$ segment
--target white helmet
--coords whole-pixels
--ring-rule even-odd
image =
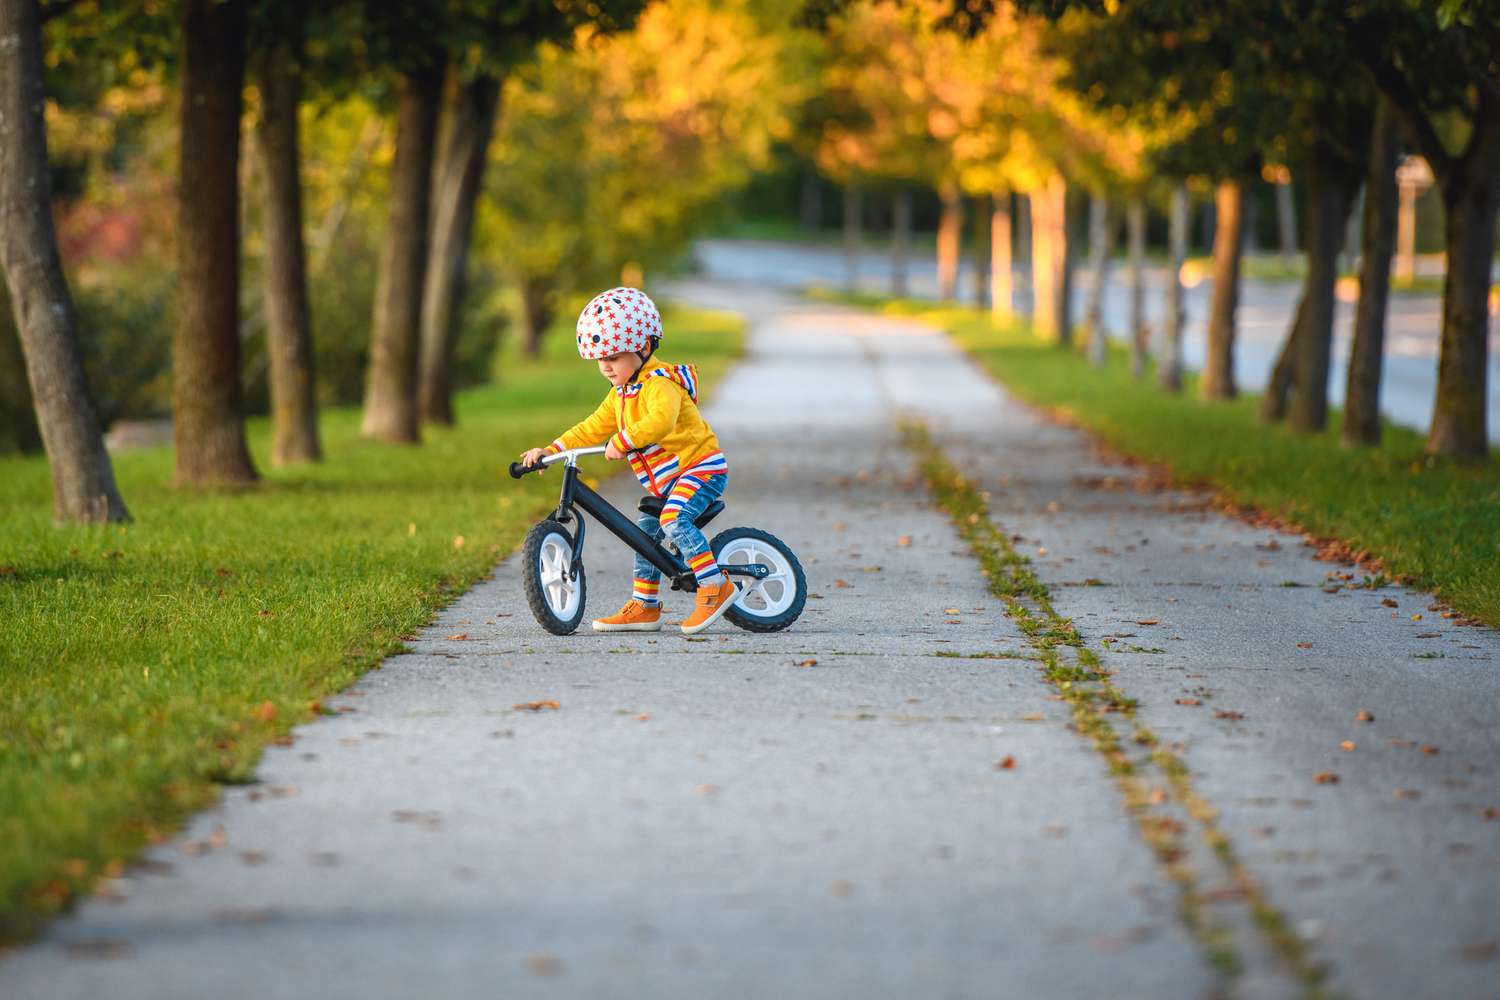
[[[662,330],[660,314],[651,299],[642,290],[626,287],[617,287],[594,296],[582,311],[576,325],[578,349],[582,359],[597,360],[626,352],[647,353],[652,338],[661,339]]]

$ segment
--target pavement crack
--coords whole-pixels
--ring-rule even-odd
[[[1090,740],[1109,767],[1132,820],[1178,894],[1178,916],[1221,979],[1222,993],[1234,996],[1249,964],[1247,957],[1269,955],[1277,968],[1297,983],[1304,998],[1326,997],[1327,968],[1311,961],[1306,943],[1295,933],[1285,915],[1271,903],[1217,822],[1217,810],[1194,791],[1189,769],[1177,752],[1161,743],[1136,713],[1138,704],[1116,685],[1096,650],[1089,647],[1072,622],[1053,608],[1050,588],[1033,573],[1029,559],[1015,550],[1006,531],[994,522],[986,498],[944,455],[923,423],[908,419],[901,426],[903,442],[917,459],[928,488],[978,560],[990,592],[1005,602],[1006,612],[1041,659],[1043,677],[1069,706],[1075,730]]]

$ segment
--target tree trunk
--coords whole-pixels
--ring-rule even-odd
[[[1416,275],[1416,257],[1417,201],[1420,191],[1417,184],[1407,181],[1399,184],[1399,203],[1397,224],[1395,278],[1402,286],[1409,287],[1414,283]]]
[[[1307,172],[1308,273],[1306,287],[1306,313],[1297,336],[1295,377],[1289,416],[1292,428],[1305,433],[1319,432],[1326,426],[1328,385],[1334,315],[1338,257],[1345,237],[1345,225],[1357,182],[1345,175],[1331,148],[1320,141],[1314,145]]]
[[[1089,237],[1091,284],[1085,310],[1085,322],[1088,338],[1088,358],[1095,367],[1103,367],[1107,358],[1107,332],[1104,320],[1104,300],[1112,249],[1114,222],[1111,206],[1103,196],[1091,194],[1089,208]]]
[[[1298,251],[1298,238],[1292,182],[1289,177],[1286,181],[1275,185],[1275,198],[1277,213],[1280,252],[1284,262],[1289,263],[1294,260]]]
[[[550,324],[554,314],[550,283],[543,279],[528,276],[519,281],[522,304],[522,331],[523,335],[522,350],[524,356],[533,359],[539,356],[541,340]]]
[[[1234,354],[1246,201],[1244,185],[1236,179],[1220,182],[1216,190],[1216,226],[1213,244],[1214,276],[1208,328],[1206,361],[1199,386],[1200,398],[1207,400],[1230,399],[1238,393],[1234,373]]]
[[[990,279],[990,257],[992,236],[990,232],[991,214],[986,208],[985,202],[989,199],[974,198],[972,204],[974,252],[972,273],[974,301],[976,306],[982,308],[987,305]]]
[[[899,188],[894,195],[892,216],[893,230],[891,249],[891,295],[901,299],[909,294],[909,265],[911,241],[912,217],[911,190],[904,186]]]
[[[1439,179],[1445,214],[1446,267],[1437,393],[1426,447],[1429,453],[1482,461],[1488,459],[1487,394],[1489,317],[1488,309],[1497,212],[1500,202],[1500,121],[1479,119],[1475,130],[1484,129],[1465,158],[1454,162],[1448,175]]]
[[[0,48],[8,49],[0,64],[0,255],[24,357],[38,425],[48,458],[53,485],[54,516],[61,522],[108,522],[129,520],[88,394],[77,337],[75,311],[59,257],[53,218],[45,133],[40,20],[36,0],[0,0]]]
[[[992,317],[995,322],[1003,324],[1010,323],[1014,315],[1013,268],[1012,249],[1013,229],[1010,192],[1002,190],[992,194],[993,206],[990,229],[990,296]]]
[[[246,16],[246,0],[186,0],[182,25],[180,178],[178,204],[179,315],[173,346],[173,430],[176,453],[175,481],[180,484],[198,486],[247,484],[257,478],[245,441],[241,400],[239,322],[239,207],[238,178]]]
[[[941,207],[937,237],[937,263],[939,299],[948,303],[956,298],[962,231],[962,201],[957,185],[950,182],[944,184],[940,191]]]
[[[1259,408],[1259,417],[1263,422],[1272,423],[1284,419],[1287,414],[1291,393],[1295,383],[1295,371],[1298,352],[1298,339],[1307,315],[1308,296],[1305,281],[1303,290],[1300,294],[1292,322],[1282,342]]]
[[[843,188],[843,217],[842,224],[845,265],[845,285],[848,292],[858,291],[859,273],[859,260],[862,241],[862,199],[860,189],[851,183]]]
[[[265,227],[266,257],[264,271],[273,442],[272,461],[277,466],[320,459],[313,342],[311,336],[304,239],[298,125],[301,86],[299,37],[280,40],[262,52],[258,73],[262,107],[257,137],[265,183]]]
[[[1041,336],[1065,345],[1071,341],[1071,266],[1067,222],[1067,182],[1060,173],[1054,173],[1043,188],[1034,192],[1031,197],[1032,241],[1033,326]]]
[[[1348,365],[1342,441],[1347,445],[1378,444],[1381,434],[1378,405],[1383,362],[1386,315],[1395,232],[1398,195],[1395,174],[1400,149],[1395,112],[1389,98],[1382,95],[1377,101],[1364,206],[1359,297],[1356,312],[1352,349]]]
[[[442,72],[437,66],[408,74],[403,80],[397,115],[396,153],[392,169],[387,233],[380,262],[361,432],[364,436],[397,443],[417,443],[420,439],[417,403],[417,386],[422,287],[428,251],[430,194],[435,130],[441,98]]]
[[[1145,371],[1149,331],[1145,321],[1145,290],[1144,271],[1146,243],[1146,212],[1144,202],[1136,196],[1127,205],[1127,230],[1129,285],[1129,321],[1130,365],[1132,376],[1137,379],[1143,378]]]
[[[41,440],[33,398],[27,380],[25,356],[12,319],[11,301],[5,290],[5,284],[0,280],[0,453],[13,450],[30,454],[41,449]],[[0,258],[0,275],[4,274],[3,258]]]
[[[799,216],[800,227],[804,233],[814,233],[820,228],[822,213],[822,183],[815,169],[809,166],[802,171]]]
[[[1169,215],[1169,258],[1166,282],[1166,306],[1162,325],[1161,342],[1158,352],[1157,379],[1162,389],[1175,392],[1180,390],[1182,378],[1181,344],[1185,313],[1181,271],[1187,255],[1190,218],[1190,202],[1186,185],[1179,183],[1171,192]]]
[[[1030,318],[1035,316],[1034,233],[1032,194],[1018,192],[1015,196],[1015,228],[1016,258],[1022,262],[1022,284],[1018,292],[1018,309]]]
[[[451,360],[461,315],[465,272],[482,173],[499,103],[500,81],[493,76],[481,76],[459,88],[448,113],[433,171],[432,200],[432,236],[423,291],[419,399],[422,419],[447,426],[453,425]]]

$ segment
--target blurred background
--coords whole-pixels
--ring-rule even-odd
[[[316,458],[316,407],[364,405],[366,435],[415,441],[420,420],[451,422],[453,390],[503,376],[500,343],[533,355],[550,324],[592,289],[692,270],[732,280],[969,302],[1060,341],[1119,338],[1172,389],[1186,365],[1210,399],[1271,386],[1268,413],[1317,430],[1331,402],[1357,411],[1356,440],[1378,437],[1378,412],[1431,433],[1432,450],[1484,458],[1496,403],[1484,396],[1496,359],[1487,348],[1500,156],[1494,152],[1496,12],[1486,3],[1228,3],[1211,14],[1164,4],[1043,0],[896,3],[786,0],[495,3],[455,0],[399,10],[359,0],[309,6],[284,0],[49,0],[36,8],[50,196],[93,422],[116,449],[170,438],[175,332],[197,326],[175,349],[213,383],[214,415],[179,419],[177,449],[242,416],[273,415],[276,463]],[[0,451],[36,451],[43,445],[10,303],[0,313]],[[240,481],[251,474],[248,457],[177,466],[182,482]],[[237,225],[183,237],[183,226],[227,204]],[[1459,285],[1444,286],[1449,254],[1483,262]],[[200,118],[183,112],[187,100],[218,102]],[[1351,360],[1368,391],[1348,399]],[[1300,320],[1310,348],[1291,349]]]

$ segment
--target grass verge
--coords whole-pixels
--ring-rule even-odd
[[[1364,564],[1438,594],[1443,603],[1472,620],[1500,628],[1500,450],[1493,450],[1490,465],[1474,466],[1433,459],[1424,453],[1421,433],[1387,423],[1381,446],[1356,449],[1342,447],[1336,430],[1301,436],[1282,426],[1268,426],[1257,420],[1258,395],[1244,395],[1233,401],[1206,403],[1196,397],[1196,379],[1190,375],[1181,394],[1162,393],[1151,379],[1132,379],[1123,350],[1112,350],[1104,367],[1095,369],[1076,353],[1042,341],[1021,324],[999,329],[985,313],[969,308],[863,298],[853,301],[928,320],[945,330],[1017,397],[1051,411],[1089,431],[1119,452],[1167,468],[1180,483],[1212,487],[1229,504],[1266,514],[1321,539],[1337,539]],[[1335,411],[1329,425],[1336,429],[1341,416]]]
[[[326,411],[321,425],[328,459],[316,466],[271,471],[267,422],[250,421],[249,442],[266,479],[250,491],[197,493],[170,488],[171,449],[157,448],[119,455],[114,465],[135,523],[104,528],[56,527],[51,522],[50,484],[45,458],[0,459],[0,794],[0,941],[22,939],[104,875],[117,874],[142,845],[162,839],[192,811],[212,801],[219,784],[249,781],[262,748],[320,710],[318,702],[394,651],[441,606],[481,577],[555,501],[555,483],[538,477],[512,482],[504,469],[523,448],[542,445],[594,407],[607,387],[592,364],[578,361],[569,331],[554,331],[543,359],[506,365],[503,382],[462,393],[455,429],[427,429],[422,448],[396,447],[361,440],[357,410]],[[742,350],[743,324],[730,316],[680,309],[668,312],[669,360],[696,362],[710,384]]]

